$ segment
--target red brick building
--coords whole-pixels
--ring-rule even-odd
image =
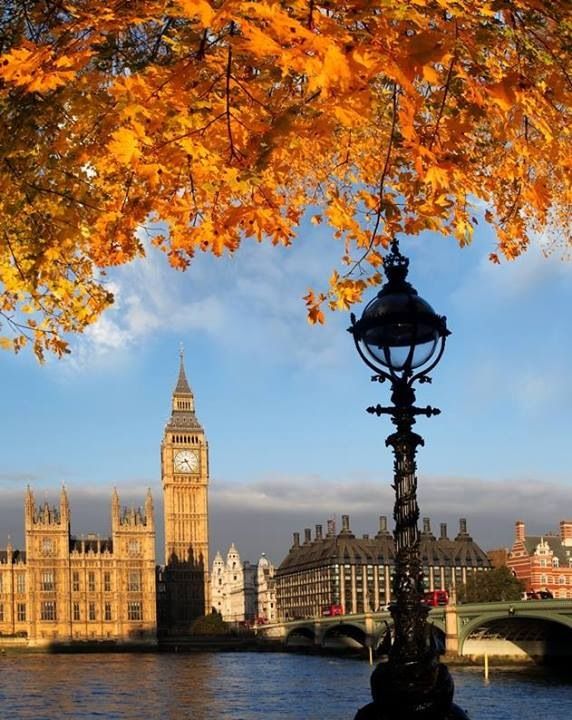
[[[549,590],[555,598],[566,599],[572,599],[572,521],[560,521],[560,535],[550,534],[539,536],[525,536],[525,525],[523,521],[517,521],[515,525],[515,540],[507,560],[508,567],[513,571],[517,578],[523,581],[527,591]]]

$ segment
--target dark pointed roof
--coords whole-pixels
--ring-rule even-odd
[[[525,536],[524,545],[526,550],[530,556],[534,555],[538,545],[544,542],[556,558],[558,558],[560,567],[569,567],[569,564],[572,559],[572,555],[570,553],[570,549],[564,546],[560,537],[558,536],[548,534],[543,536]]]
[[[176,386],[174,391],[174,395],[192,395],[192,391],[187,380],[184,365],[184,357],[183,350],[181,347],[180,354],[180,364],[178,377]]]
[[[395,545],[393,537],[388,530],[380,530],[374,538],[358,538],[350,532],[349,527],[336,535],[330,535],[301,544],[296,540],[277,570],[277,577],[294,572],[320,567],[330,564],[344,563],[361,565],[366,564],[374,564],[395,565]],[[491,567],[490,561],[484,552],[466,531],[466,524],[464,520],[461,531],[454,541],[443,537],[437,541],[428,524],[420,534],[420,554],[424,565],[452,567],[456,566],[481,567]]]
[[[174,400],[170,420],[167,422],[166,429],[172,431],[184,431],[201,430],[203,429],[194,412],[194,397],[185,373],[183,350],[181,346],[180,355],[180,364],[178,377],[176,386],[173,393],[173,399],[180,397],[184,400],[189,398],[190,409],[178,409],[182,403],[178,403]]]

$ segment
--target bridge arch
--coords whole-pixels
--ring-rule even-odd
[[[365,628],[358,624],[346,622],[340,622],[326,628],[323,634],[321,643],[324,648],[333,646],[338,647],[344,643],[351,646],[351,643],[347,643],[347,640],[353,641],[357,646],[363,647],[367,647],[367,634]]]
[[[509,615],[507,610],[502,611],[488,612],[471,619],[460,628],[459,639],[461,643],[477,628],[486,623],[497,620],[504,620],[509,619],[513,620],[524,619],[531,619],[551,622],[563,625],[568,628],[572,628],[572,617],[558,614],[554,612],[544,613],[540,616],[538,613],[528,612],[519,609],[514,615]]]
[[[464,655],[478,655],[491,654],[513,656],[545,657],[570,655],[570,648],[572,644],[572,618],[554,613],[541,614],[523,611],[509,615],[506,611],[490,613],[474,618],[461,627],[459,635],[459,654]]]
[[[388,631],[393,634],[393,622],[390,618],[379,623],[378,624],[372,639],[373,643],[372,645],[374,652],[379,649]],[[428,624],[435,632],[438,640],[444,648],[446,636],[444,621],[436,619],[429,618]]]
[[[291,629],[286,635],[284,639],[284,643],[285,647],[296,647],[313,646],[316,641],[316,633],[313,625],[298,625]]]

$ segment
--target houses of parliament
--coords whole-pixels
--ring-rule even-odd
[[[154,501],[148,491],[142,508],[123,508],[116,489],[111,496],[111,536],[104,538],[91,534],[78,538],[72,534],[70,505],[65,487],[61,490],[59,506],[37,505],[32,489],[27,489],[24,502],[25,550],[16,549],[9,544],[0,554],[0,635],[6,638],[26,638],[29,645],[92,641],[155,643],[158,637],[188,634],[192,620],[209,610],[208,547],[208,445],[204,431],[195,414],[194,396],[187,380],[181,351],[179,374],[172,397],[171,414],[164,431],[161,447],[161,474],[164,499],[165,553],[164,565],[156,566]]]

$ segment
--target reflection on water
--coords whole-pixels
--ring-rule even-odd
[[[0,657],[0,719],[16,720],[246,720],[282,718],[289,720],[352,720],[357,708],[369,701],[369,667],[366,663],[350,660],[298,655],[242,653],[200,653],[188,655],[158,654],[42,655],[8,655]],[[476,720],[549,720],[572,717],[572,682],[539,669],[492,669],[489,684],[484,683],[481,670],[473,667],[453,670],[457,689],[456,700]]]

